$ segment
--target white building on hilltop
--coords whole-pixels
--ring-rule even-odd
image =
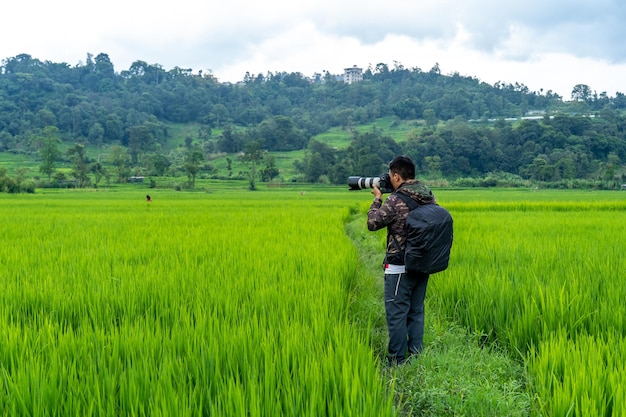
[[[348,68],[344,69],[344,76],[343,78],[345,83],[351,84],[355,82],[358,82],[363,80],[363,68],[358,68],[355,64],[352,68]]]

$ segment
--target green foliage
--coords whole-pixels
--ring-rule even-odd
[[[428,285],[426,347],[422,355],[405,366],[384,371],[394,383],[398,402],[407,415],[519,415],[624,415],[623,363],[625,354],[622,273],[624,269],[623,240],[626,207],[620,192],[504,190],[477,189],[472,191],[452,190],[435,190],[438,201],[452,212],[455,218],[455,241],[450,269],[433,277]],[[362,213],[348,228],[360,251],[362,260],[373,273],[380,274],[379,262],[384,246],[383,236],[366,232]],[[364,298],[371,291],[368,305],[379,312],[372,321],[372,341],[380,356],[384,357],[384,306],[374,298],[381,295],[380,284],[372,283],[358,294]]]
[[[438,198],[455,216],[455,248],[452,262],[456,267],[439,275],[432,283],[431,300],[442,308],[442,313],[459,321],[463,326],[525,361],[532,388],[538,395],[541,415],[620,415],[624,413],[624,404],[614,399],[623,378],[624,348],[624,288],[622,278],[625,266],[623,239],[626,207],[621,193],[573,192],[526,192],[526,197],[499,201],[506,194],[468,195],[468,201],[451,201],[446,193],[439,193]]]
[[[189,179],[189,184],[191,188],[195,188],[195,184],[196,176],[200,169],[200,165],[204,159],[203,153],[196,149],[190,149],[185,156],[184,164],[183,165]]]
[[[42,132],[42,136],[38,139],[41,143],[40,151],[39,151],[41,159],[40,172],[47,175],[49,183],[54,170],[54,168],[57,158],[61,155],[58,147],[61,142],[59,135],[58,127],[52,126],[46,126]]]
[[[384,233],[367,233],[363,217],[372,197],[366,192],[349,193],[342,187],[309,186],[305,193],[288,188],[252,193],[245,191],[245,182],[217,181],[213,193],[181,193],[154,189],[152,203],[145,203],[145,192],[129,186],[104,192],[51,191],[32,196],[0,196],[0,256],[4,273],[0,275],[0,410],[9,415],[204,415],[486,415],[624,415],[623,366],[626,356],[622,275],[626,208],[621,192],[502,190],[435,190],[437,200],[455,215],[455,243],[450,269],[433,277],[428,287],[426,347],[421,355],[402,367],[380,369],[377,357],[384,358],[386,339],[380,262],[384,248]],[[346,229],[358,248],[345,237]],[[0,168],[0,180],[8,171]]]
[[[90,180],[87,174],[88,172],[88,168],[86,152],[84,145],[80,144],[76,144],[75,146],[68,149],[67,152],[67,156],[71,158],[73,168],[72,175],[75,180],[75,186],[79,188],[85,187],[89,185]]]
[[[287,171],[277,159],[278,173],[264,176],[293,180],[344,182],[346,173],[374,175],[390,158],[389,153],[406,153],[417,161],[420,175],[434,179],[479,178],[494,172],[506,172],[530,181],[555,183],[577,179],[598,180],[615,185],[625,181],[624,163],[626,159],[625,96],[619,92],[614,99],[581,83],[573,88],[574,101],[566,102],[552,92],[533,92],[519,83],[490,85],[458,74],[442,75],[437,66],[427,72],[396,63],[392,68],[381,62],[365,72],[363,81],[347,85],[329,74],[309,79],[298,73],[247,74],[242,84],[223,84],[210,75],[176,67],[167,71],[160,65],[135,60],[128,70],[117,72],[104,52],[74,67],[36,59],[26,53],[3,60],[0,69],[0,152],[24,155],[35,162],[50,184],[55,168],[65,162],[51,153],[50,141],[42,148],[43,129],[56,128],[64,149],[80,142],[100,162],[106,162],[115,146],[124,146],[130,161],[109,168],[117,172],[117,182],[123,182],[130,172],[136,175],[186,174],[183,153],[177,148],[186,141],[200,148],[206,161],[240,154],[249,142],[263,140],[263,150],[279,153],[291,152],[300,155],[313,139],[327,144],[335,154],[332,158],[309,149],[306,160],[293,156]],[[540,120],[505,121],[523,116],[530,110],[546,115]],[[299,163],[294,176],[289,172],[295,159]],[[231,169],[227,174],[215,173],[209,175],[232,177]]]
[[[31,181],[25,181],[20,174],[14,177],[9,177],[5,168],[0,167],[0,193],[22,193],[20,192],[35,193],[35,184]]]
[[[241,162],[245,164],[248,168],[249,190],[256,190],[256,184],[257,168],[259,164],[263,161],[267,153],[261,149],[262,141],[260,140],[258,141],[248,142],[245,147],[244,153],[240,157]]]
[[[421,357],[405,366],[388,371],[391,377],[397,378],[397,396],[408,415],[414,415],[438,417],[445,416],[502,416],[519,417],[531,415],[533,404],[532,396],[526,386],[523,366],[511,358],[504,352],[480,346],[475,338],[468,336],[464,330],[458,328],[448,322],[443,330],[429,325],[428,330],[435,333]]]
[[[419,357],[400,367],[383,369],[385,377],[393,382],[401,415],[440,416],[528,416],[532,407],[532,395],[527,388],[522,365],[504,352],[482,345],[480,340],[470,335],[439,311],[439,307],[427,297],[425,349]],[[347,232],[357,246],[364,269],[359,278],[359,284],[353,297],[352,314],[357,325],[370,333],[371,342],[382,361],[385,357],[387,339],[380,262],[384,248],[384,230],[372,234],[364,227],[365,221],[361,209],[346,226]]]
[[[365,334],[353,328],[346,310],[358,260],[353,246],[342,230],[348,201],[343,191],[253,193],[233,189],[215,194],[151,191],[152,203],[145,202],[145,193],[129,187],[123,191],[97,192],[53,192],[15,198],[0,194],[0,257],[3,271],[0,277],[0,414],[15,416],[49,415],[104,416],[124,415],[229,416],[394,416],[393,404]]]

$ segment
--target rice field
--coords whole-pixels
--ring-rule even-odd
[[[499,344],[525,362],[530,385],[537,397],[538,414],[549,416],[626,416],[625,390],[626,336],[626,285],[623,281],[626,271],[626,193],[562,192],[527,193],[528,198],[508,198],[506,193],[500,194],[501,201],[470,197],[462,202],[450,196],[448,206],[456,217],[455,249],[451,269],[432,281],[431,293],[437,306],[487,341]]]
[[[293,192],[212,194],[152,193],[152,203],[145,202],[144,193],[69,192],[50,195],[0,196],[0,415],[23,416],[110,416],[115,415],[212,416],[339,415],[368,416],[393,415],[393,406],[366,337],[352,328],[346,311],[358,253],[342,229],[349,208],[335,201]]]
[[[393,383],[384,379],[368,331],[352,323],[348,307],[359,278],[359,253],[344,231],[344,222],[354,212],[363,217],[372,196],[330,187],[303,192],[279,189],[254,192],[220,190],[210,193],[151,192],[153,203],[146,203],[143,191],[66,192],[0,196],[0,416],[50,416],[173,415],[182,416],[390,416],[397,415]],[[455,241],[449,270],[432,277],[427,296],[430,305],[478,335],[484,343],[499,345],[526,365],[529,388],[536,396],[535,416],[626,416],[624,379],[626,362],[625,315],[626,192],[435,190],[438,199],[455,217]]]

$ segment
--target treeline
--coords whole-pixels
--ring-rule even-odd
[[[276,115],[285,117],[303,135],[287,142],[266,140],[267,150],[291,150],[305,147],[309,138],[334,126],[351,126],[368,123],[382,117],[393,116],[403,119],[449,120],[459,117],[463,120],[521,116],[530,109],[549,109],[562,105],[562,98],[550,91],[545,94],[530,91],[523,85],[487,84],[470,77],[441,75],[437,66],[426,73],[418,68],[407,69],[398,64],[390,70],[385,63],[365,71],[363,82],[347,85],[327,72],[312,79],[297,73],[270,73],[253,76],[246,74],[240,84],[219,83],[212,75],[180,68],[166,70],[159,65],[136,60],[127,71],[116,72],[107,54],[101,53],[95,57],[88,55],[85,63],[74,66],[40,60],[25,54],[3,60],[0,69],[0,149],[6,150],[22,146],[34,131],[49,126],[57,126],[64,140],[85,140],[94,144],[118,143],[127,146],[130,136],[129,128],[148,124],[153,135],[158,135],[153,125],[160,122],[199,123],[209,128],[220,128],[231,125],[249,127],[271,122]],[[612,99],[602,95],[598,97],[582,87],[580,94],[587,109],[595,110],[610,105],[615,108],[626,108],[626,99],[620,94]]]
[[[212,171],[203,161],[216,152],[240,154],[253,144],[265,151],[287,151],[307,149],[306,158],[296,164],[303,180],[344,182],[346,173],[378,173],[381,161],[388,161],[387,150],[415,155],[422,173],[449,178],[478,177],[494,172],[505,172],[526,179],[552,181],[571,178],[607,178],[611,172],[617,175],[625,157],[622,109],[626,109],[626,95],[618,93],[612,98],[585,85],[574,86],[570,102],[552,92],[532,92],[524,85],[499,83],[492,85],[458,74],[442,75],[437,65],[427,71],[394,63],[393,69],[382,63],[365,70],[362,82],[347,84],[328,72],[310,78],[298,73],[245,74],[240,84],[221,83],[210,74],[177,67],[167,71],[161,65],[135,61],[128,70],[116,71],[107,54],[94,56],[88,54],[85,62],[74,66],[37,59],[25,54],[3,60],[0,69],[0,151],[31,154],[43,160],[52,155],[43,148],[45,143],[61,141],[71,148],[77,145],[114,145],[117,153],[126,153],[112,157],[110,163],[122,172],[115,160],[124,160],[123,171],[163,176],[173,164],[185,170],[191,181],[201,169]],[[406,143],[398,144],[375,130],[366,134],[356,133],[355,126],[372,123],[383,116],[400,120],[414,120],[417,127]],[[187,138],[185,153],[171,154],[169,123],[197,123],[200,127],[196,138]],[[333,127],[340,127],[353,132],[352,144],[348,150],[336,150],[310,138]],[[555,116],[513,125],[504,119],[523,116],[532,110]],[[269,172],[278,175],[270,163]],[[64,155],[67,161],[77,156]],[[498,119],[494,125],[485,122]]]
[[[617,188],[626,181],[624,162],[626,158],[626,118],[606,108],[596,117],[562,115],[548,116],[538,120],[524,120],[515,125],[500,119],[492,125],[474,126],[459,120],[453,120],[437,127],[417,129],[409,135],[407,142],[398,143],[375,128],[365,133],[354,132],[350,147],[337,151],[322,142],[311,140],[303,161],[297,162],[298,168],[307,181],[318,181],[322,178],[337,184],[344,183],[348,175],[374,176],[384,172],[387,162],[398,154],[406,154],[415,159],[420,176],[432,179],[447,179],[456,185],[473,186],[515,186],[541,183],[545,186],[562,187],[588,187]]]

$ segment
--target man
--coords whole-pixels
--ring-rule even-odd
[[[405,156],[398,156],[389,163],[389,178],[394,191],[383,204],[381,190],[374,185],[372,192],[375,198],[369,209],[367,223],[369,231],[375,231],[387,227],[386,255],[384,262],[385,279],[384,290],[386,317],[389,335],[388,358],[390,365],[401,364],[407,359],[407,352],[411,355],[419,353],[423,347],[424,321],[424,302],[429,275],[421,273],[407,273],[404,264],[404,252],[407,238],[405,224],[409,209],[407,205],[397,194],[401,192],[420,204],[434,203],[434,197],[429,188],[415,179],[415,165],[411,159]]]

